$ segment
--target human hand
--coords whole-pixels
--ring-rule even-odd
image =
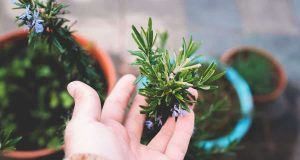
[[[167,121],[159,132],[151,141],[147,146],[140,143],[142,133],[145,119],[145,115],[140,113],[140,105],[145,105],[144,96],[138,95],[134,98],[133,103],[127,114],[127,108],[128,102],[135,89],[134,83],[135,77],[131,75],[125,75],[120,79],[111,93],[107,98],[102,109],[99,97],[96,91],[84,83],[77,81],[71,82],[68,86],[68,91],[75,101],[75,105],[72,117],[65,130],[65,149],[66,157],[78,154],[93,154],[111,160],[179,160],[183,159],[187,150],[190,139],[193,132],[194,122],[194,115],[193,111],[183,116],[178,117],[177,122],[171,116]],[[197,93],[193,89],[192,93],[197,97]]]

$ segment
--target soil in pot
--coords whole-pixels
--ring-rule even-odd
[[[34,150],[44,148],[54,148],[58,147],[62,144],[64,125],[70,114],[69,112],[72,111],[73,101],[65,89],[68,82],[65,76],[66,72],[63,66],[58,61],[58,53],[54,50],[48,53],[45,51],[48,51],[47,45],[39,44],[37,46],[34,50],[27,47],[27,38],[21,38],[13,41],[0,44],[0,120],[0,127],[10,128],[14,130],[14,136],[23,136],[22,140],[16,146],[17,150]],[[92,65],[97,65],[97,73],[99,73],[99,77],[103,77],[103,73],[98,66],[97,62],[94,60]],[[105,89],[107,85],[105,80],[102,80]]]
[[[199,95],[198,101],[196,106],[195,106],[194,110],[196,117],[195,128],[197,133],[196,134],[198,139],[207,140],[218,138],[226,135],[230,133],[235,126],[237,122],[241,117],[240,112],[240,105],[238,96],[235,90],[229,81],[224,77],[216,82],[216,85],[220,88],[208,92],[204,92],[200,91],[198,95]]]
[[[199,91],[198,95],[198,102],[194,108],[195,116],[195,126],[194,133],[191,139],[187,153],[185,159],[188,160],[201,159],[205,160],[222,159],[230,158],[227,155],[213,151],[211,152],[205,151],[197,146],[198,143],[203,140],[210,140],[226,136],[233,130],[241,116],[239,99],[237,93],[230,82],[229,82],[224,75],[223,77],[215,82],[218,87],[217,89],[210,91]]]
[[[229,62],[229,65],[236,69],[241,76],[246,80],[249,85],[251,90],[254,95],[266,95],[272,92],[276,89],[278,82],[278,76],[275,67],[270,60],[266,57],[260,54],[256,53],[256,51],[252,50],[241,50],[241,51],[233,56]]]

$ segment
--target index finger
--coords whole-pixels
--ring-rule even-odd
[[[132,94],[134,91],[135,87],[134,82],[136,78],[134,75],[124,75],[118,82],[107,98],[104,104],[104,105],[101,117],[101,121],[104,122],[107,120],[114,120],[122,124],[126,114],[126,110],[128,106],[128,103]]]
[[[190,140],[193,132],[194,124],[194,112],[192,111],[184,116],[182,116],[178,117],[178,121],[177,119],[175,130],[171,139],[170,140],[165,153],[169,158],[174,159],[184,159],[184,157],[187,151],[189,143]]]
[[[184,159],[184,157],[187,151],[191,137],[193,133],[194,125],[194,120],[195,116],[193,110],[194,105],[193,105],[189,107],[191,108],[191,109],[190,113],[185,114],[184,116],[180,116],[178,117],[175,129],[173,135],[170,140],[166,149],[166,150],[165,154],[172,159]],[[189,92],[197,99],[198,95],[198,93],[195,89],[189,88]]]
[[[72,116],[72,120],[76,119],[85,120],[100,120],[101,110],[101,105],[99,97],[96,91],[85,83],[78,81],[74,81],[70,83],[69,84],[67,88],[69,93],[73,98],[75,102],[75,105],[74,110]]]

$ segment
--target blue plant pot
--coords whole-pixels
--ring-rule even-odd
[[[251,92],[249,87],[245,80],[232,68],[228,67],[226,69],[226,73],[225,75],[227,79],[232,85],[237,93],[239,99],[241,110],[241,117],[231,132],[227,135],[215,139],[209,140],[203,140],[198,142],[197,145],[200,148],[206,150],[204,151],[209,151],[213,149],[219,149],[221,150],[226,148],[231,144],[234,142],[237,142],[241,140],[245,135],[248,131],[251,125],[252,121],[253,104]],[[210,62],[214,60],[210,59],[202,59],[198,61],[202,61]]]
[[[252,117],[253,105],[252,97],[249,86],[233,68],[227,67],[225,76],[233,86],[238,96],[242,113],[241,114],[242,116],[233,129],[228,135],[216,139],[199,141],[197,144],[198,147],[205,150],[205,151],[209,151],[216,148],[221,150],[226,148],[233,142],[240,141],[245,135],[248,131],[250,127],[252,121]],[[198,60],[200,63],[207,62],[211,62],[215,61],[217,63],[219,62],[209,57],[203,57]],[[144,87],[147,80],[144,76],[137,84],[137,88],[142,88]],[[222,67],[226,67],[221,64],[218,64]]]

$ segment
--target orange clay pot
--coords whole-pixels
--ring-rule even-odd
[[[254,51],[255,53],[260,55],[268,59],[273,65],[275,69],[278,79],[278,80],[277,84],[275,88],[271,93],[263,95],[253,95],[254,102],[259,103],[265,103],[273,101],[279,97],[282,94],[286,87],[287,83],[287,78],[284,70],[281,64],[273,57],[271,53],[265,50],[256,48],[251,46],[241,46],[243,47],[232,48],[227,51],[222,55],[221,60],[223,63],[228,65],[231,63],[230,62],[236,54],[240,54],[244,51]]]
[[[113,88],[116,81],[116,75],[115,68],[109,56],[99,48],[97,48],[94,44],[89,41],[78,35],[74,35],[75,40],[85,49],[86,49],[91,56],[96,59],[104,75],[107,82],[107,93],[109,93],[112,89]],[[50,155],[63,149],[63,145],[57,149],[52,149],[48,148],[30,151],[12,151],[4,152],[3,155],[5,158],[20,159],[33,159]],[[22,30],[19,30],[0,36],[0,46],[4,43],[27,37],[28,33],[27,31]]]

